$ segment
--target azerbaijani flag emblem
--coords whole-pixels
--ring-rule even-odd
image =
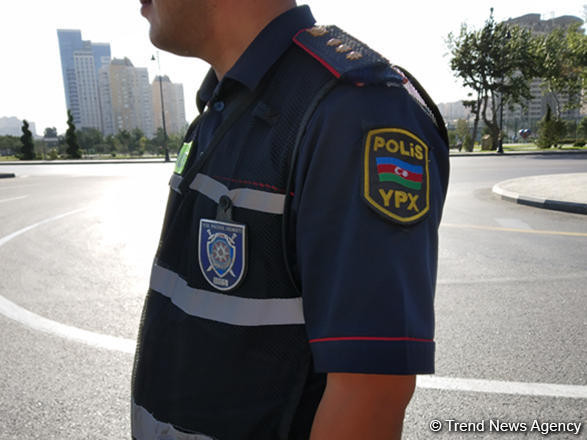
[[[380,182],[394,182],[411,189],[418,190],[422,189],[423,171],[423,166],[413,165],[396,158],[390,157],[382,157],[380,158],[376,158],[377,168]]]

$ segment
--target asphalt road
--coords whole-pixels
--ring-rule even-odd
[[[0,376],[0,439],[128,439],[130,374],[132,367],[132,349],[164,209],[171,164],[1,166],[0,172],[15,172],[16,179],[0,179],[0,301]],[[451,183],[441,231],[439,279],[437,293],[437,377],[422,381],[407,412],[404,439],[543,438],[541,433],[531,430],[533,422],[587,422],[587,287],[587,216],[526,207],[498,199],[490,190],[497,181],[528,175],[580,172],[587,170],[587,156],[453,157]],[[526,433],[495,432],[495,421],[526,423]],[[578,434],[552,433],[555,439],[587,438],[587,427]],[[465,427],[478,432],[455,432],[456,425],[448,420],[476,423]],[[443,423],[442,433],[433,434],[428,426],[435,418]],[[13,303],[18,306],[15,320],[5,316]]]

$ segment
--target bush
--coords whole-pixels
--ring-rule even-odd
[[[539,148],[549,148],[554,145],[555,147],[560,144],[560,139],[564,136],[566,129],[565,121],[557,118],[553,118],[550,106],[548,106],[546,116],[539,122],[538,137],[536,143]]]
[[[585,140],[578,140],[572,144],[574,145],[572,146],[577,147],[584,147],[585,145]]]
[[[35,159],[34,145],[32,133],[29,129],[29,124],[27,120],[23,120],[23,124],[21,130],[23,134],[20,138],[22,145],[20,152],[21,152],[20,157],[21,160],[31,160]]]

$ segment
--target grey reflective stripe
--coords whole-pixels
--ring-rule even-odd
[[[131,404],[131,421],[132,437],[137,440],[214,440],[214,438],[201,434],[192,434],[179,431],[169,424],[158,421],[153,415],[144,408],[138,405],[133,401]]]
[[[218,202],[221,196],[226,195],[230,197],[234,206],[272,214],[283,214],[284,210],[285,195],[245,188],[241,188],[229,190],[227,186],[208,176],[202,174],[198,174],[190,185],[190,189],[195,190]]]
[[[215,292],[191,288],[178,274],[155,264],[152,269],[150,285],[151,289],[171,299],[172,303],[189,315],[229,324],[244,326],[289,325],[304,324],[302,297],[280,299],[282,298],[261,299],[243,298]]]
[[[173,173],[169,183],[170,187],[175,191],[181,194],[179,187],[183,179],[182,176],[175,173]]]

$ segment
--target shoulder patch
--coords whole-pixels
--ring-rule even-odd
[[[429,148],[423,141],[410,131],[400,128],[383,128],[371,130],[367,133],[364,143],[363,180],[362,197],[373,210],[385,218],[394,222],[407,225],[421,220],[429,211],[430,184],[428,159],[429,153]]]
[[[401,84],[403,79],[399,73],[391,68],[389,61],[381,55],[364,44],[335,26],[316,26],[312,28],[302,30],[293,37],[293,42],[318,61],[337,78],[353,82],[358,85],[388,83]]]

